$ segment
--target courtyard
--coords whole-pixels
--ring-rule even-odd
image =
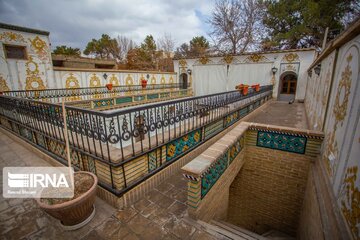
[[[130,3],[122,0],[96,1],[84,0],[67,2],[34,0],[30,3],[4,0],[0,2],[0,162],[1,169],[0,224],[0,239],[245,239],[249,240],[294,239],[345,239],[360,240],[359,196],[360,82],[360,6],[358,1],[305,0],[300,2],[286,1],[235,0],[197,1],[170,3],[164,0]]]

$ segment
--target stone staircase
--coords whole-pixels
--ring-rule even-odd
[[[296,240],[288,235],[283,233],[276,230],[271,230],[261,235],[250,231],[238,226],[229,223],[224,221],[216,221],[212,220],[209,224],[200,220],[195,220],[188,218],[185,220],[197,228],[202,230],[212,235],[217,239],[228,240]]]

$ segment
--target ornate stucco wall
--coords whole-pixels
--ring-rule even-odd
[[[184,59],[174,60],[174,68],[177,73],[179,78],[181,74],[186,73],[189,68],[192,72],[190,81],[196,95],[200,95],[233,90],[237,84],[244,83],[249,85],[259,83],[263,85],[274,83],[274,97],[278,97],[279,93],[279,84],[281,75],[286,72],[294,72],[298,77],[296,94],[295,99],[302,100],[305,96],[305,90],[307,82],[307,70],[313,61],[315,56],[315,49],[306,49],[302,50],[294,50],[246,54],[235,56],[211,57],[207,57],[191,59]],[[278,69],[273,80],[272,67],[276,67]]]
[[[48,32],[0,23],[0,91],[19,90],[36,90],[56,88],[96,87],[104,86],[111,82],[114,86],[121,85],[141,85],[141,79],[146,79],[147,74],[149,74],[149,84],[157,84],[178,83],[178,78],[175,72],[129,71],[106,69],[93,69],[63,68],[53,67],[52,62],[49,36]],[[4,44],[26,47],[27,60],[6,58],[4,50]],[[106,72],[107,78],[103,78]]]
[[[309,124],[311,128],[324,131],[325,135],[324,143],[322,147],[321,160],[326,172],[332,192],[348,228],[354,239],[360,239],[360,135],[360,39],[360,20],[336,39],[324,50],[319,59],[314,62],[309,70],[311,72],[308,83],[305,103]],[[319,76],[313,72],[314,67],[321,63],[321,72]]]
[[[44,89],[50,86],[48,79],[53,76],[53,69],[51,59],[48,33],[44,32],[43,34],[36,33],[36,29],[33,33],[24,31],[11,29],[11,27],[5,29],[3,24],[1,24],[0,29],[0,91],[13,90],[29,90]],[[22,46],[26,47],[27,60],[13,59],[6,58],[4,50],[4,44]]]
[[[114,86],[123,85],[141,85],[141,79],[146,79],[147,74],[149,74],[148,84],[159,84],[178,83],[176,73],[142,72],[144,71],[126,71],[103,69],[102,70],[96,69],[91,70],[91,69],[82,70],[76,69],[67,69],[55,68],[54,73],[55,79],[53,88],[64,88],[87,87],[95,87],[104,86],[108,83],[112,83]],[[106,74],[106,79],[104,78],[104,74]]]

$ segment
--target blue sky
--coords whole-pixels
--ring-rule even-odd
[[[192,37],[196,36],[203,35],[209,39],[207,33],[209,29],[205,20],[210,15],[214,5],[214,1],[198,0],[134,0],[132,1],[126,0],[19,0],[0,0],[0,21],[6,23],[40,29],[50,31],[50,37],[53,48],[58,45],[64,45],[81,48],[83,50],[88,42],[93,38],[99,38],[102,33],[106,33],[113,37],[120,35],[124,35],[133,39],[138,44],[144,39],[146,35],[151,34],[157,39],[166,33],[170,33],[177,46],[184,42],[188,42]]]

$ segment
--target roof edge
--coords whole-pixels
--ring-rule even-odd
[[[280,50],[262,51],[246,52],[239,54],[226,54],[210,55],[206,57],[211,58],[216,57],[233,56],[241,56],[245,55],[262,54],[281,53],[286,52],[290,52],[309,51],[316,51],[316,49],[314,48],[302,48],[298,49],[288,49]],[[173,58],[173,60],[188,59],[197,59],[202,57],[191,57],[183,58],[179,57],[181,58]]]
[[[0,28],[11,30],[13,30],[25,32],[37,34],[48,36],[50,35],[50,32],[36,29],[30,28],[14,25],[9,24],[0,22]]]
[[[329,55],[335,50],[338,49],[343,45],[350,41],[358,35],[360,34],[360,17],[356,20],[334,39],[327,43],[326,47],[322,50],[318,56],[310,66],[307,71],[309,71],[313,68]]]

